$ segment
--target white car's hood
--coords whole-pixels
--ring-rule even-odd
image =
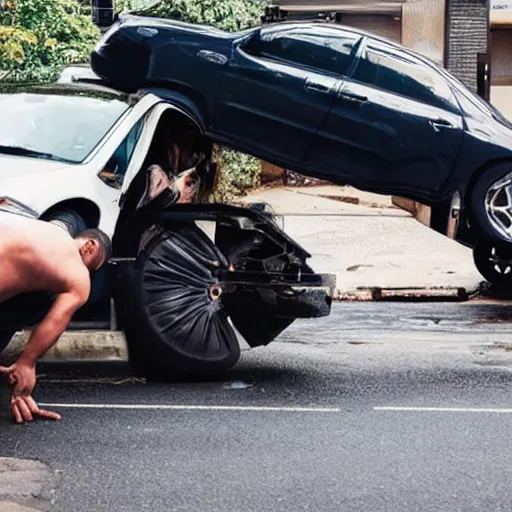
[[[0,154],[0,180],[11,178],[18,178],[24,176],[49,172],[59,170],[68,167],[73,166],[73,164],[36,158],[32,158],[15,155]]]

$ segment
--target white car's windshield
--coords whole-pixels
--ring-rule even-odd
[[[123,114],[131,105],[123,95],[87,90],[81,90],[76,87],[70,88],[36,89],[28,87],[23,89],[19,88],[13,91],[0,90],[0,153],[14,154],[48,159],[63,160],[76,163],[82,162]]]

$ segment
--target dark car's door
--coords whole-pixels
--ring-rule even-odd
[[[460,148],[463,134],[463,121],[457,102],[447,82],[433,67],[409,54],[384,43],[370,40],[362,50],[357,66],[349,78],[341,83],[331,110],[320,130],[308,155],[308,164],[322,170],[334,181],[358,184],[389,193],[406,190],[428,196],[434,195],[451,172]]]
[[[363,38],[357,34],[321,27],[306,26],[292,27],[264,28],[257,31],[247,40],[235,46],[231,60],[222,81],[215,109],[215,131],[242,149],[250,149],[260,156],[282,162],[292,163],[302,160],[315,134],[324,120],[335,97],[339,74],[349,69],[354,57],[357,43]]]

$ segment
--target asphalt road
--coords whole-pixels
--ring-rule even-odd
[[[331,317],[318,321],[298,322],[277,342],[247,354],[223,382],[148,384],[132,379],[124,366],[100,365],[86,366],[44,365],[36,397],[64,415],[60,423],[9,424],[5,411],[0,412],[0,456],[35,458],[47,463],[58,476],[52,510],[71,512],[177,511],[210,512],[292,512],[510,511],[512,506],[512,442],[512,306],[401,304],[338,304]]]

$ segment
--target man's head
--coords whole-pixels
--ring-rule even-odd
[[[97,271],[111,256],[112,247],[110,239],[104,232],[98,229],[87,229],[75,235],[75,240],[77,240],[79,251],[84,263],[89,270],[93,272]]]

